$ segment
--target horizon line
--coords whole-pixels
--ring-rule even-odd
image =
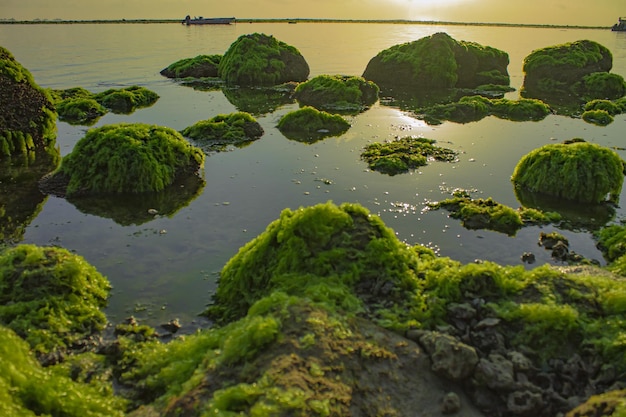
[[[445,21],[400,19],[349,19],[327,18],[235,18],[234,23],[293,23],[297,22],[306,23],[382,23],[405,24],[440,25],[480,26],[518,27],[541,28],[589,29],[610,29],[611,26],[574,25],[554,24],[515,23],[495,22],[467,22]],[[184,19],[144,19],[140,18],[130,19],[123,18],[119,19],[44,19],[38,18],[30,20],[17,20],[13,18],[4,18],[0,20],[0,24],[78,24],[101,23],[181,23]]]

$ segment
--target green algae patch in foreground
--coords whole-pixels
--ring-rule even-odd
[[[379,88],[376,84],[361,77],[338,75],[319,75],[303,83],[299,84],[295,90],[295,97],[302,105],[314,107],[318,109],[336,113],[357,114],[375,103],[378,99]]]
[[[263,233],[248,243],[226,264],[221,273],[213,304],[208,308],[207,313],[211,318],[221,322],[234,320],[244,316],[253,303],[277,290],[300,296],[306,296],[316,301],[354,313],[362,309],[362,300],[370,300],[384,293],[386,298],[395,298],[404,290],[415,289],[416,282],[415,269],[417,260],[414,249],[408,247],[397,239],[392,230],[386,227],[378,217],[370,215],[366,209],[359,205],[326,203],[293,211],[285,208],[278,220],[271,223]]]
[[[177,132],[170,128],[138,123],[130,124],[109,125],[90,130],[75,146],[72,152],[63,159],[60,168],[40,182],[45,192],[61,195],[73,196],[102,193],[136,193],[161,191],[175,182],[178,177],[197,174],[204,164],[204,155],[201,150],[191,145]]]
[[[530,191],[554,196],[559,198],[587,203],[599,204],[607,201],[616,202],[619,198],[623,183],[626,170],[625,162],[621,159],[617,153],[608,148],[582,141],[572,141],[572,143],[552,144],[541,147],[530,152],[519,161],[513,172],[512,181],[516,187],[521,187]]]
[[[361,158],[368,163],[370,169],[393,176],[398,174],[407,172],[412,169],[427,165],[429,158],[440,161],[451,162],[455,161],[457,157],[457,153],[450,149],[434,146],[435,140],[424,138],[408,136],[390,142],[380,143],[374,143],[367,145],[361,154]]]
[[[595,233],[598,241],[598,247],[602,252],[604,257],[609,262],[608,269],[619,275],[626,276],[626,226],[614,225],[610,225]]]
[[[74,344],[102,330],[106,323],[106,318],[100,309],[106,306],[110,285],[107,279],[81,257],[61,248],[43,247],[32,245],[20,245],[0,252],[0,324],[10,328],[27,341],[36,353],[45,353],[57,349],[69,348]]]
[[[9,329],[0,325],[0,416],[15,416],[32,417],[36,416],[93,417],[121,417],[125,415],[124,410],[126,403],[123,399],[90,385],[74,381],[68,376],[59,374],[52,368],[43,368],[29,350],[29,345]]]
[[[42,150],[49,153],[54,152],[56,144],[56,121],[57,115],[50,95],[43,89],[36,84],[31,73],[18,62],[8,50],[0,46],[0,159],[15,155],[22,155],[35,150]]]
[[[240,36],[229,48],[223,56],[218,67],[218,75],[227,83],[248,86],[268,86],[281,84],[292,81],[299,82],[305,81],[309,74],[309,66],[298,49],[279,40],[270,35],[255,33]]]
[[[195,140],[199,143],[207,144],[212,150],[220,150],[225,148],[229,145],[242,145],[258,139],[264,134],[263,129],[254,117],[248,113],[242,112],[228,114],[221,114],[207,120],[200,121],[182,130],[180,134]]]
[[[289,139],[307,143],[313,143],[326,137],[333,136],[338,136],[347,131],[350,127],[350,123],[341,116],[336,114],[331,114],[324,111],[320,111],[313,107],[305,106],[298,110],[288,113],[280,119],[277,125],[278,129]]]

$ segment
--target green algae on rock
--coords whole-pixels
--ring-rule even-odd
[[[602,251],[604,257],[609,263],[607,268],[615,273],[626,276],[626,226],[622,225],[611,225],[603,228],[595,233],[598,248]]]
[[[507,70],[509,58],[507,53],[491,47],[483,46],[473,42],[457,41],[445,33],[437,33],[412,42],[396,45],[382,51],[370,60],[363,74],[364,79],[373,81],[384,90],[397,88],[406,90],[421,91],[458,88],[473,88],[484,84],[509,85],[509,78]]]
[[[512,100],[503,98],[497,99],[492,99],[476,95],[462,97],[458,102],[443,104],[439,104],[414,111],[418,117],[424,120],[429,124],[441,124],[442,121],[446,120],[458,123],[466,123],[480,120],[489,115],[493,115],[499,118],[515,121],[536,121],[541,120],[551,113],[550,107],[541,101],[536,99],[524,99]]]
[[[305,106],[300,109],[286,114],[279,121],[277,125],[278,129],[289,139],[307,143],[312,143],[330,136],[338,136],[347,131],[350,127],[350,123],[341,116],[336,114],[331,114],[324,111],[320,111],[313,107]]]
[[[538,210],[530,208],[521,208],[517,210],[499,203],[490,198],[486,199],[473,199],[466,197],[456,197],[428,205],[432,209],[444,208],[451,211],[451,217],[461,219],[465,228],[472,229],[487,229],[496,231],[510,235],[515,235],[518,230],[527,225],[538,225],[551,223],[561,221],[561,216],[557,213],[552,212],[548,213],[544,213]]]
[[[124,417],[126,401],[120,397],[116,397],[110,392],[89,384],[75,381],[68,375],[61,374],[53,367],[43,368],[32,354],[27,343],[20,338],[11,330],[0,325],[0,415],[7,416],[50,416],[83,417],[87,416],[102,417]]]
[[[120,89],[111,89],[93,95],[94,99],[103,106],[115,113],[124,114],[129,114],[140,108],[148,107],[154,104],[159,98],[158,94],[144,87],[136,86],[132,86]]]
[[[94,99],[85,97],[78,98],[71,98],[65,99],[55,105],[59,115],[59,119],[70,124],[91,125],[95,124],[100,117],[107,113],[107,109]]]
[[[18,62],[8,50],[0,46],[0,159],[33,151],[53,152],[56,145],[56,121],[57,115],[50,95],[35,83],[31,73]]]
[[[434,146],[435,140],[424,138],[409,136],[392,141],[383,143],[376,142],[366,146],[361,154],[361,158],[368,163],[369,168],[376,171],[390,175],[395,175],[407,172],[411,169],[427,165],[428,158],[440,161],[451,162],[455,161],[457,157],[457,153],[450,149]]]
[[[295,98],[299,101],[301,105],[314,107],[320,110],[330,111],[337,113],[355,114],[360,112],[372,105],[378,100],[379,89],[377,85],[360,77],[341,75],[319,75],[303,83],[299,84],[295,90]]]
[[[10,328],[27,341],[36,353],[45,353],[58,349],[69,348],[74,344],[104,329],[106,318],[101,309],[106,306],[110,285],[107,279],[81,257],[61,248],[19,245],[0,252],[0,324]]]
[[[567,200],[598,204],[608,201],[615,202],[619,197],[622,187],[626,169],[625,162],[612,150],[599,145],[580,141],[575,141],[571,143],[554,144],[546,145],[532,151],[523,157],[516,166],[511,178],[515,186],[523,188],[536,193],[547,194]]]
[[[242,112],[228,114],[220,114],[210,119],[197,122],[197,123],[182,130],[181,134],[186,137],[193,139],[200,143],[208,144],[213,150],[220,150],[225,148],[229,145],[233,145],[238,146],[258,139],[264,134],[264,130],[253,116],[248,113]]]
[[[193,58],[187,58],[177,61],[160,71],[160,74],[169,78],[185,78],[189,77],[193,78],[218,77],[218,67],[222,57],[222,55],[213,55],[199,55]]]
[[[294,47],[276,39],[274,36],[257,33],[240,36],[229,48],[223,56],[218,67],[218,76],[229,84],[233,84],[249,86],[265,86],[282,84],[290,81],[301,82],[306,80],[309,74],[309,66],[299,51]]]
[[[581,118],[586,122],[601,126],[605,126],[613,122],[614,120],[613,116],[605,110],[587,110],[582,113]]]
[[[137,123],[111,125],[89,130],[85,136],[76,144],[72,152],[64,157],[59,168],[41,180],[40,185],[43,191],[51,194],[73,196],[104,193],[137,193],[161,191],[172,184],[176,179],[189,175],[197,175],[204,163],[204,155],[201,150],[191,145],[177,132],[171,128]]]

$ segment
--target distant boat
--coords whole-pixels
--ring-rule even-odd
[[[188,14],[182,22],[182,23],[188,25],[201,25],[224,24],[230,24],[235,21],[235,17],[225,18],[205,18],[201,16],[192,18]]]
[[[612,31],[626,31],[626,17],[620,17],[619,19],[618,17],[618,22],[612,26]]]

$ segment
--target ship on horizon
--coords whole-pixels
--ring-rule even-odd
[[[182,22],[183,24],[188,25],[224,24],[228,25],[236,21],[234,17],[222,18],[205,18],[201,16],[192,18],[188,14]]]

